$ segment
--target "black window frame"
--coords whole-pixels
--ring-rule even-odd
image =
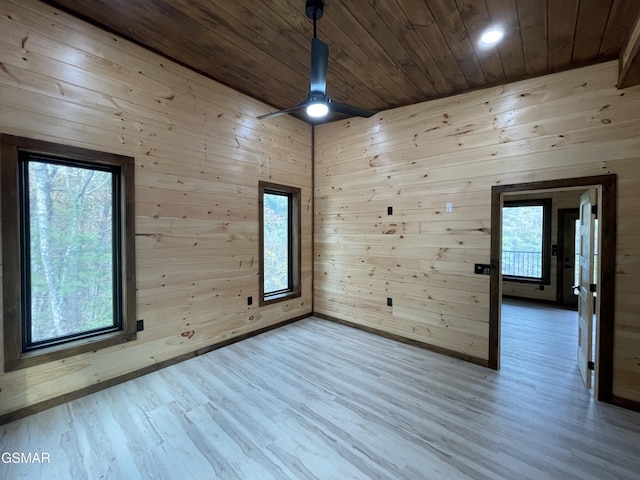
[[[3,134],[0,137],[0,158],[2,226],[4,350],[5,372],[30,367],[134,340],[137,336],[135,293],[134,157],[119,155],[49,142]],[[113,278],[114,324],[108,327],[33,343],[30,337],[30,284],[28,260],[29,246],[28,188],[24,182],[28,179],[26,169],[30,160],[111,172],[112,176],[114,242],[113,246],[114,274]]]
[[[540,277],[531,277],[501,274],[504,281],[545,285],[551,285],[551,241],[552,219],[552,198],[542,198],[540,199],[515,200],[503,202],[503,208],[511,208],[535,206],[540,206],[543,208],[542,233],[542,268]]]
[[[259,188],[259,305],[263,306],[296,298],[301,296],[301,210],[300,206],[301,198],[301,188],[260,181]],[[285,196],[289,199],[288,206],[288,267],[288,288],[271,292],[265,292],[264,265],[264,194],[280,195]]]

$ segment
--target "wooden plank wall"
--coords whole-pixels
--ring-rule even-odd
[[[136,160],[136,208],[137,302],[138,316],[146,326],[136,342],[33,368],[0,374],[0,415],[86,387],[312,311],[311,206],[311,127],[289,116],[260,123],[254,116],[268,112],[270,108],[130,43],[33,0],[0,0],[0,132],[133,156]],[[258,308],[258,185],[259,179],[302,187],[303,295],[299,300]],[[247,296],[253,296],[253,306],[247,306]]]
[[[489,276],[473,275],[473,264],[490,262],[490,186],[614,173],[619,175],[615,340],[613,394],[640,402],[640,208],[640,87],[616,90],[617,64],[611,62],[383,112],[369,119],[354,119],[316,127],[315,230],[315,311],[320,313],[486,360],[488,355]],[[453,202],[453,213],[446,213],[445,205]],[[393,307],[386,306],[387,297],[393,297]],[[387,216],[388,207],[393,206],[393,216]]]
[[[558,209],[579,208],[580,196],[583,192],[582,190],[566,190],[562,191],[528,194],[513,194],[505,195],[505,201],[524,200],[550,198],[552,202],[551,237],[551,245],[558,245]],[[544,290],[539,290],[539,285],[509,281],[503,281],[502,294],[511,296],[551,302],[555,302],[557,298],[558,265],[561,264],[557,257],[552,255],[550,263],[550,285],[544,285]]]

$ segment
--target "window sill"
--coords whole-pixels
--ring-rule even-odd
[[[548,281],[542,278],[519,277],[513,276],[507,276],[503,275],[502,277],[503,281],[531,284],[546,285],[550,285],[550,281]]]
[[[285,292],[282,293],[271,295],[260,300],[259,306],[263,306],[285,301],[292,299],[301,297],[301,292]]]
[[[5,372],[13,371],[63,359],[84,353],[101,349],[135,340],[137,336],[137,332],[128,332],[118,331],[94,337],[82,339],[62,344],[22,353],[18,359],[7,359],[5,362]]]

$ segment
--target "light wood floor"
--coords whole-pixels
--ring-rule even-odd
[[[640,414],[594,401],[583,388],[575,363],[576,326],[575,313],[541,306],[535,310],[523,303],[507,303],[503,311],[503,370],[496,372],[319,319],[307,319],[13,423],[0,427],[0,451],[49,452],[52,463],[41,465],[0,465],[0,478],[89,479],[306,479],[624,479],[640,478]]]

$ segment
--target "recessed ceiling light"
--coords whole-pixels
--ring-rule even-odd
[[[492,27],[485,31],[480,38],[480,43],[484,46],[492,46],[496,44],[501,41],[504,36],[504,31],[500,28],[496,27]]]

